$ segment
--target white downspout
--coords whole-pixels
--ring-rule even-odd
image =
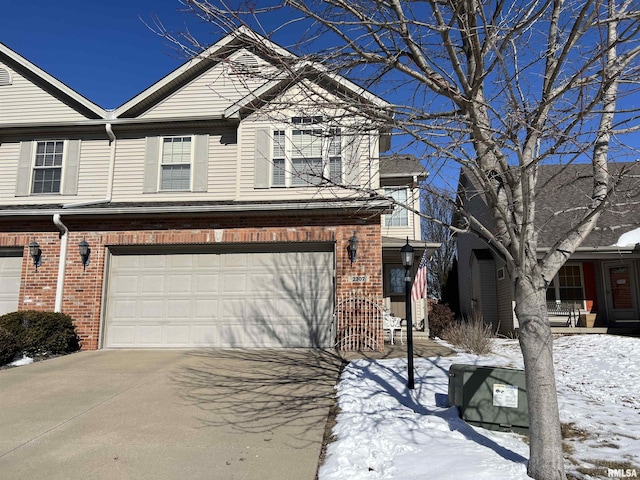
[[[61,242],[60,247],[59,263],[56,292],[54,312],[61,312],[62,306],[63,295],[67,253],[69,232],[68,228],[62,223],[60,214],[53,214],[53,222],[60,231],[60,238]]]
[[[95,205],[111,202],[114,179],[117,137],[114,134],[111,123],[106,123],[105,126],[106,132],[109,138],[110,150],[108,180],[105,199],[97,200],[93,200],[68,204],[63,205],[63,209]]]

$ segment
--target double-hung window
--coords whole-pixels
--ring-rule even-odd
[[[272,164],[271,187],[280,187],[316,185],[327,182],[334,183],[342,183],[342,140],[340,128],[324,128],[318,124],[322,121],[321,117],[294,117],[292,121],[294,128],[286,130],[276,130],[272,132]]]
[[[385,225],[388,227],[404,227],[408,226],[408,211],[403,205],[407,204],[408,197],[406,188],[395,188],[393,189],[385,189],[385,195],[392,198],[396,203],[393,208],[393,213],[385,215]]]
[[[52,141],[39,141],[36,145],[35,159],[32,180],[32,193],[36,194],[59,193],[61,188],[62,171],[64,147],[64,141],[60,140],[54,140]]]
[[[582,270],[580,264],[567,264],[562,266],[549,285],[546,292],[547,301],[582,302],[585,297]]]
[[[160,185],[160,190],[169,190],[188,191],[191,187],[191,169],[192,147],[192,138],[189,136],[178,136],[174,137],[164,137],[162,144]]]

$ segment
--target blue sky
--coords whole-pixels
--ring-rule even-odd
[[[0,17],[0,41],[24,57],[103,108],[115,108],[163,77],[186,60],[163,39],[149,30],[139,17],[150,23],[156,15],[171,30],[185,31],[186,26],[196,33],[201,42],[214,43],[220,35],[207,34],[207,28],[190,14],[179,12],[182,7],[177,0],[120,0],[98,1],[59,0],[53,1],[33,0],[27,3],[4,0]]]

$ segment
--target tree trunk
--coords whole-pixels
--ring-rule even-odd
[[[539,282],[528,276],[515,282],[516,313],[520,323],[520,332],[519,341],[523,353],[530,424],[530,457],[528,467],[528,475],[537,480],[566,480],[562,450],[562,443],[553,359],[553,340],[547,314],[545,290],[541,276]]]

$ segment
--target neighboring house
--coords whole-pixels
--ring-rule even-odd
[[[419,239],[419,223],[413,216],[394,209],[381,188],[393,187],[391,194],[415,203],[414,188],[425,173],[415,161],[407,168],[378,167],[379,152],[389,149],[389,134],[371,128],[364,132],[331,126],[331,114],[283,101],[301,93],[290,77],[268,82],[261,73],[271,68],[267,58],[250,47],[258,37],[275,55],[294,56],[245,28],[237,30],[112,112],[101,108],[0,43],[0,313],[29,309],[62,311],[75,318],[83,349],[143,347],[298,347],[383,348],[382,324],[357,314],[347,315],[335,306],[341,299],[363,295],[381,306],[384,288],[393,296],[382,273],[394,271],[402,238]],[[353,97],[365,108],[387,108],[386,102],[346,80],[307,63],[295,81],[308,83],[325,97],[335,95]],[[351,263],[346,249],[354,232],[359,240],[356,262]],[[89,245],[88,263],[84,265],[78,245]],[[362,191],[336,187],[331,183],[348,183],[362,187]],[[417,240],[415,265],[427,245]],[[318,186],[318,171],[332,182]],[[270,105],[280,106],[265,114]]]
[[[403,155],[398,154],[380,157],[380,185],[384,190],[384,194],[394,199],[397,203],[392,212],[384,215],[382,220],[383,266],[383,291],[385,306],[388,311],[394,315],[402,318],[406,316],[404,269],[401,262],[399,251],[408,238],[413,247],[421,247],[417,255],[421,255],[426,247],[428,256],[440,245],[432,242],[420,242],[421,234],[420,216],[411,212],[420,211],[421,190],[420,183],[425,181],[428,175],[422,164],[412,155]],[[427,316],[427,303],[426,298],[413,303],[413,325],[419,325]],[[400,206],[405,204],[407,208]]]
[[[640,185],[637,180],[637,165],[614,189],[611,200],[615,205],[603,212],[596,227],[550,282],[546,295],[551,327],[580,326],[595,320],[595,325],[620,331],[637,329],[640,325],[640,230],[637,230],[640,216]],[[513,282],[499,253],[471,232],[457,235],[460,305],[462,314],[468,316],[479,315],[496,326],[503,334],[519,328],[514,311]],[[542,257],[580,217],[582,210],[572,207],[583,206],[591,191],[593,182],[590,163],[566,165],[539,165],[538,170],[539,193],[536,198],[536,224],[539,228],[538,256]],[[458,195],[465,208],[491,229],[493,224],[482,191],[467,170],[463,170],[460,177]],[[614,174],[622,169],[635,164],[612,163],[608,166]]]

